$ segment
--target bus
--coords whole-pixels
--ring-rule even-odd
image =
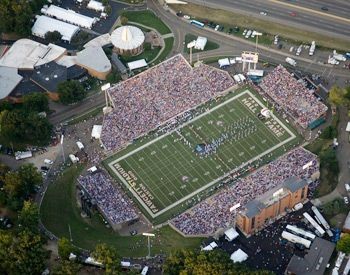
[[[308,213],[304,212],[303,215],[308,222],[315,228],[316,232],[316,234],[320,234],[318,235],[322,236],[326,233],[325,231]]]
[[[191,24],[196,26],[202,28],[204,27],[204,23],[200,22],[196,20],[191,20],[190,23]]]
[[[333,234],[330,229],[330,225],[328,223],[324,218],[323,216],[315,206],[311,206],[313,207],[311,208],[315,215],[315,217],[317,217],[320,222],[326,230],[326,231],[329,236],[329,237],[333,237]]]
[[[314,240],[316,237],[316,235],[310,232],[304,230],[295,226],[291,225],[287,225],[286,228],[290,233],[298,235],[303,238],[311,240]]]
[[[306,247],[306,248],[310,248],[311,244],[311,241],[300,237],[291,233],[287,232],[288,231],[283,231],[282,234],[282,238],[283,238],[293,243],[300,244]]]

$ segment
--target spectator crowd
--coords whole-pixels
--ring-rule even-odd
[[[246,177],[240,178],[228,187],[223,189],[213,196],[206,199],[187,211],[174,218],[171,222],[174,226],[182,232],[187,235],[212,234],[220,228],[227,228],[234,218],[234,213],[230,213],[229,209],[238,203],[240,203],[242,207],[251,200],[263,195],[263,194],[281,184],[287,179],[294,177],[307,179],[318,170],[318,165],[317,156],[306,150],[301,147],[298,147],[263,167],[255,171]],[[312,162],[312,165],[306,169],[302,169],[304,165]]]
[[[314,91],[308,89],[288,72],[282,65],[279,65],[261,81],[260,86],[274,101],[290,115],[292,116],[299,125],[305,129],[309,126],[309,124],[316,120],[326,113],[328,107],[317,99],[314,94]]]
[[[234,81],[227,72],[203,64],[197,67],[192,68],[182,55],[177,55],[160,64],[132,78],[117,84],[108,90],[108,94],[114,108],[110,113],[106,114],[104,118],[101,139],[104,146],[108,151],[119,149],[135,139],[158,127],[163,123],[181,113],[207,101],[213,97],[225,91],[235,85]]]
[[[138,215],[131,201],[121,188],[115,185],[110,177],[103,172],[99,171],[94,173],[79,177],[78,181],[84,191],[86,191],[90,198],[95,201],[99,209],[103,214],[106,219],[113,225],[122,223],[138,218]]]

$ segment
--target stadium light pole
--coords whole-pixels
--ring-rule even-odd
[[[63,159],[64,164],[65,162],[65,157],[63,145],[64,136],[62,133],[60,142],[61,146],[62,153]]]
[[[107,83],[101,86],[101,91],[104,92],[105,95],[106,107],[108,107],[108,103],[107,90],[111,87],[110,83]]]
[[[148,240],[148,254],[146,258],[150,258],[151,257],[151,253],[150,248],[151,250],[150,241],[150,237],[155,237],[155,234],[149,233],[142,233],[143,236],[147,236]]]

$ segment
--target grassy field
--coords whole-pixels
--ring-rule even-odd
[[[127,17],[129,21],[145,25],[146,26],[156,29],[161,35],[171,33],[171,30],[152,12],[148,10],[146,11],[125,11],[121,14],[126,17]]]
[[[139,55],[135,56],[121,56],[121,60],[124,64],[128,62],[137,61],[135,60],[145,59],[148,64],[151,60],[152,60],[157,56],[161,49],[160,47],[151,48],[151,47],[150,43],[145,43],[144,47],[144,51]]]
[[[73,244],[84,249],[93,249],[97,243],[103,242],[116,247],[121,256],[128,257],[137,257],[147,255],[147,240],[141,236],[121,236],[114,232],[110,229],[105,227],[99,214],[94,215],[91,219],[83,219],[80,214],[80,210],[77,206],[76,201],[76,179],[84,168],[81,164],[77,166],[73,166],[65,170],[63,175],[58,178],[56,182],[50,185],[45,195],[40,212],[41,219],[47,229],[59,237],[65,237],[70,238],[69,231],[69,225],[72,233]],[[152,253],[170,253],[173,249],[190,248],[199,248],[202,238],[184,238],[169,227],[170,226],[166,226],[153,232],[157,236],[153,239],[152,246]]]
[[[272,23],[269,21],[229,11],[217,9],[214,9],[198,5],[188,3],[187,5],[169,5],[176,11],[183,11],[181,12],[199,20],[209,20],[226,27],[226,31],[231,27],[237,26],[241,28],[240,32],[241,34],[244,28],[254,29],[271,35],[279,34],[283,39],[285,38],[293,42],[307,42],[316,41],[319,46],[330,48],[335,48],[341,50],[348,50],[350,47],[350,42],[341,39],[333,38],[317,33],[291,27],[281,24]],[[262,36],[259,43],[264,44],[271,40],[271,36],[267,36],[267,41],[263,42],[264,36]]]
[[[273,115],[268,119],[261,120],[257,116],[265,105],[258,98],[254,92],[245,89],[238,92],[228,94],[224,97],[209,102],[188,113],[184,123],[163,135],[156,133],[144,143],[134,146],[118,153],[104,162],[108,169],[119,182],[123,182],[125,188],[131,192],[147,216],[153,219],[162,217],[166,219],[170,216],[166,213],[180,206],[185,207],[200,196],[206,196],[205,191],[218,184],[234,170],[239,170],[249,162],[258,165],[265,161],[265,156],[275,151],[280,155],[290,144],[295,142],[297,136],[282,122]],[[207,153],[203,153],[204,145],[211,145],[213,149]]]
[[[198,50],[193,48],[192,52],[194,53],[206,51],[217,49],[220,47],[218,44],[209,40],[208,40],[206,45],[203,51],[202,50]],[[197,39],[198,36],[196,36],[192,34],[186,34],[185,36],[185,40],[184,51],[187,51],[185,52],[190,53],[190,49],[187,48],[187,44],[192,41]]]

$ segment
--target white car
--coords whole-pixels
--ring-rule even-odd
[[[245,29],[242,34],[244,36],[245,36],[248,30],[246,29]]]
[[[261,10],[260,15],[267,16],[267,12],[262,11]]]
[[[252,31],[250,30],[248,30],[245,36],[246,39],[248,39],[252,33]]]
[[[349,200],[348,197],[344,197],[344,202],[345,204],[349,204]]]
[[[345,184],[345,188],[347,192],[350,192],[350,185],[349,184]]]
[[[217,31],[218,31],[218,30],[220,27],[220,25],[216,25],[215,29],[213,30]]]
[[[279,40],[279,36],[277,34],[274,38],[274,45],[277,45]]]
[[[187,20],[191,19],[190,18],[190,16],[188,15],[184,15],[183,18]]]

